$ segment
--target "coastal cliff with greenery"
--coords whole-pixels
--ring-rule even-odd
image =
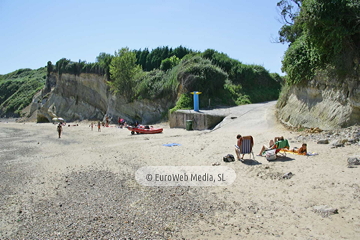
[[[278,74],[269,72],[261,65],[247,65],[229,57],[225,54],[209,49],[203,52],[196,51],[180,46],[173,49],[165,46],[154,49],[132,50],[124,47],[113,54],[100,53],[95,63],[88,63],[80,60],[75,62],[65,58],[61,59],[54,64],[48,62],[46,68],[42,68],[42,81],[38,81],[39,87],[33,89],[33,95],[38,92],[33,101],[29,111],[23,113],[20,109],[30,103],[31,99],[22,105],[17,106],[16,112],[11,108],[3,108],[3,115],[10,112],[28,117],[37,114],[37,121],[49,121],[52,117],[61,116],[68,120],[101,119],[106,115],[110,115],[115,119],[121,116],[130,121],[139,120],[143,122],[151,122],[158,121],[166,117],[169,110],[192,108],[192,91],[201,91],[200,108],[211,108],[219,106],[230,106],[274,100],[278,98],[281,89],[282,79]],[[1,81],[16,81],[4,75]],[[1,106],[6,106],[5,102],[12,102],[9,98],[4,99]],[[15,96],[20,94],[14,92]]]
[[[320,127],[324,129],[331,129],[360,124],[360,2],[356,0],[339,0],[335,1],[315,0],[283,0],[278,3],[285,24],[279,32],[279,42],[290,44],[282,61],[283,65],[282,70],[287,73],[286,82],[277,105],[279,120],[288,125],[298,127]]]
[[[0,116],[22,116],[35,118],[39,121],[49,121],[52,117],[61,116],[69,120],[100,119],[107,115],[114,117],[123,117],[129,121],[154,122],[166,118],[168,111],[192,108],[192,91],[201,91],[200,108],[212,108],[222,106],[232,106],[274,100],[278,100],[276,115],[281,122],[292,127],[319,127],[323,129],[331,129],[360,124],[360,2],[356,0],[339,0],[335,1],[317,0],[282,0],[277,3],[284,23],[280,30],[278,43],[289,44],[282,61],[282,69],[286,76],[268,72],[264,66],[245,64],[213,49],[208,49],[202,52],[180,46],[176,48],[160,47],[151,50],[147,49],[131,50],[125,47],[120,49],[113,54],[100,53],[94,63],[90,63],[62,58],[54,64],[49,61],[46,67],[37,70],[23,69],[4,75],[0,75]]]

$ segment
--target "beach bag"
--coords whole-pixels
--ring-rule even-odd
[[[226,162],[231,162],[235,161],[235,157],[231,154],[227,154],[227,155],[223,157],[223,161]]]
[[[276,149],[272,149],[274,150],[269,150],[265,152],[265,156],[268,161],[275,160],[276,158]]]

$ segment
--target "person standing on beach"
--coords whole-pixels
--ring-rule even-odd
[[[93,131],[93,126],[94,126],[93,122],[91,122],[91,131]]]
[[[57,130],[59,138],[61,138],[62,128],[62,126],[60,122],[57,127]]]
[[[101,125],[99,120],[98,123],[98,132],[101,132]]]
[[[109,118],[110,117],[106,116],[106,125],[104,126],[109,127]]]

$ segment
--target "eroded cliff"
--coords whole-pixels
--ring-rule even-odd
[[[127,102],[122,96],[112,94],[106,82],[106,78],[102,76],[94,74],[87,74],[83,73],[78,76],[73,74],[59,74],[52,73],[49,77],[42,95],[40,95],[32,102],[35,107],[31,107],[36,111],[38,121],[50,121],[55,117],[61,117],[68,121],[85,120],[85,119],[94,120],[103,120],[106,115],[111,117],[114,122],[120,117],[130,121],[138,121],[144,124],[151,123],[158,121],[166,114],[169,108],[174,105],[174,101],[169,101],[169,99],[162,99],[149,101],[145,99],[140,101]]]
[[[319,127],[328,130],[360,124],[360,80],[357,78],[341,80],[335,77],[330,77],[318,74],[313,80],[304,85],[293,85],[288,89],[282,99],[279,100],[277,106],[277,116],[280,121],[288,125],[296,127]]]

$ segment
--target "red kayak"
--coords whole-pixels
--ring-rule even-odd
[[[141,134],[152,134],[161,133],[163,132],[163,128],[155,128],[151,126],[152,127],[144,126],[137,126],[139,127],[127,126],[128,130],[131,131],[131,134],[136,134],[134,133]]]

